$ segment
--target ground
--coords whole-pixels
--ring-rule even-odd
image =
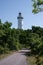
[[[16,53],[13,53],[13,54],[1,60],[0,61],[0,65],[28,65],[27,62],[25,53],[29,50],[21,50]]]

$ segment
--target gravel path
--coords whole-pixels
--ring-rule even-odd
[[[17,52],[19,53],[14,53],[14,54],[7,57],[2,60],[0,60],[0,65],[27,65],[26,58],[26,57],[23,52],[21,53]]]

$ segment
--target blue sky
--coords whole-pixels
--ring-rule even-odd
[[[41,12],[37,14],[33,14],[32,11],[32,1],[30,0],[0,0],[0,19],[1,19],[3,23],[7,20],[7,21],[12,22],[12,26],[13,28],[17,28],[18,26],[17,27],[18,23],[17,17],[19,12],[21,12],[23,17],[24,17],[23,22],[23,29],[28,29],[32,27],[33,26],[38,26],[43,27],[43,12]]]

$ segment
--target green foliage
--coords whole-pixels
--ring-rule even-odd
[[[0,47],[0,54],[3,54],[4,53],[4,49],[1,45]]]
[[[1,19],[0,22],[0,54],[4,53],[8,53],[10,49],[11,50],[17,50],[21,49],[25,47],[25,48],[30,47],[31,50],[33,54],[36,54],[43,55],[43,28],[39,27],[32,26],[32,29],[24,30],[20,30],[13,28],[11,28],[12,23],[9,23],[8,21],[4,23],[2,23]]]
[[[30,43],[29,43],[31,50],[33,54],[39,54],[40,53],[39,50],[39,46],[41,43],[41,39],[40,39],[38,34],[34,33],[32,33],[30,39]]]
[[[41,65],[40,59],[38,55],[34,58],[36,58],[36,63],[37,65]]]
[[[22,34],[20,33],[24,31],[21,30],[16,29],[18,30],[14,29],[16,28],[11,28],[12,23],[10,23],[7,21],[4,23],[3,24],[0,18],[0,54],[4,53],[8,53],[10,49],[11,50],[17,50],[21,49],[22,46],[19,42],[19,35]]]
[[[33,8],[32,12],[35,14],[39,12],[43,11],[43,8],[39,6],[43,5],[43,0],[32,0],[33,2]]]

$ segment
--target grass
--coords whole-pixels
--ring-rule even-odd
[[[42,65],[43,65],[43,57],[40,57]]]
[[[0,60],[14,53],[15,52],[17,51],[9,51],[9,52],[4,54],[0,54]]]
[[[29,65],[37,65],[35,64],[36,60],[34,56],[28,56],[27,59]]]
[[[36,62],[36,58],[33,56],[28,56],[27,59],[28,65],[38,65],[34,62]],[[42,64],[40,65],[43,65],[43,57],[40,57],[41,62]]]

